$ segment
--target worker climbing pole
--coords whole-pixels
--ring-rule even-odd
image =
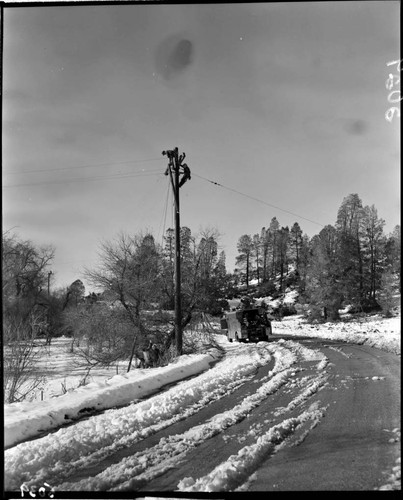
[[[181,294],[181,280],[180,257],[180,213],[179,190],[187,181],[191,179],[190,170],[187,164],[182,163],[186,156],[184,152],[180,156],[177,147],[172,150],[163,151],[162,154],[168,156],[168,165],[165,174],[170,176],[175,202],[175,342],[177,355],[181,355],[183,350],[182,329]]]

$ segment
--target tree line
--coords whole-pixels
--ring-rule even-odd
[[[391,234],[385,236],[384,229],[385,221],[379,217],[374,205],[364,207],[358,194],[349,194],[343,201],[337,213],[336,224],[327,225],[316,235],[310,238],[304,233],[297,222],[292,225],[291,229],[287,226],[281,228],[277,218],[273,217],[268,228],[263,227],[258,234],[241,236],[238,241],[235,275],[247,291],[252,290],[261,295],[281,296],[290,285],[299,292],[299,301],[310,305],[311,313],[316,315],[320,312],[325,318],[338,319],[341,306],[349,305],[357,311],[369,311],[383,308],[388,315],[393,303],[393,295],[400,290],[400,274],[401,270],[400,249],[400,226],[396,226]]]
[[[120,360],[127,360],[127,372],[137,359],[144,358],[144,350],[149,349],[151,340],[162,354],[158,363],[165,364],[173,354],[174,322],[172,311],[174,303],[174,231],[168,228],[162,245],[157,244],[152,234],[140,233],[134,236],[122,233],[113,240],[100,244],[100,264],[85,271],[84,278],[99,292],[86,294],[83,282],[78,278],[70,286],[53,290],[53,275],[50,270],[55,251],[53,247],[36,247],[31,241],[24,241],[11,232],[3,233],[2,244],[3,286],[3,310],[4,340],[7,347],[5,389],[9,402],[20,400],[41,383],[39,379],[28,387],[26,381],[33,368],[35,355],[42,337],[48,346],[54,337],[66,335],[71,338],[71,349],[88,371],[96,366],[107,366]],[[216,315],[221,311],[226,293],[227,277],[224,252],[219,251],[219,233],[214,229],[207,229],[194,236],[189,228],[181,227],[182,292],[183,328],[191,324],[196,311],[207,311]],[[184,345],[185,349],[192,347],[190,343]]]
[[[99,292],[86,294],[83,282],[77,278],[69,287],[54,289],[54,276],[50,270],[56,250],[50,246],[35,246],[32,242],[23,240],[10,231],[3,233],[2,244],[3,288],[3,339],[8,351],[5,361],[5,382],[14,399],[23,398],[24,375],[29,372],[27,365],[33,358],[36,339],[43,337],[48,345],[55,336],[66,335],[71,338],[71,349],[88,369],[101,365],[109,365],[119,360],[127,360],[127,371],[131,369],[140,352],[152,339],[163,353],[160,362],[165,363],[173,353],[174,327],[174,273],[175,249],[173,229],[167,229],[162,244],[158,244],[151,233],[119,234],[115,239],[101,243],[99,265],[85,270],[84,277]],[[245,293],[260,296],[283,297],[288,287],[298,291],[300,305],[308,305],[311,316],[337,319],[339,309],[348,304],[358,310],[365,311],[382,307],[387,314],[391,313],[394,293],[400,292],[400,225],[388,236],[383,231],[385,222],[379,218],[375,206],[364,206],[356,193],[345,197],[338,211],[336,223],[325,227],[310,239],[298,224],[282,227],[275,217],[257,234],[240,236],[237,246],[236,270],[227,272],[225,252],[220,249],[220,235],[217,229],[205,229],[195,236],[189,227],[181,227],[182,327],[190,326],[196,314],[201,311],[218,316],[227,305],[227,300]]]

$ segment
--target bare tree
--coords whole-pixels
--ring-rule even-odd
[[[3,378],[4,402],[9,403],[20,402],[28,398],[41,386],[45,383],[46,377],[38,371],[35,365],[43,350],[44,346],[31,337],[31,326],[28,321],[24,321],[18,318],[13,318],[5,322],[3,326],[4,349],[3,353],[4,357]]]
[[[21,241],[15,234],[3,233],[2,246],[2,264],[3,278],[2,282],[4,307],[6,311],[11,310],[13,305],[19,304],[19,314],[23,314],[27,318],[36,305],[46,303],[46,296],[45,292],[48,278],[47,273],[47,269],[54,257],[54,248],[50,246],[46,246],[36,247],[31,241]]]
[[[132,324],[132,343],[129,362],[127,371],[130,371],[135,351],[145,341],[147,334],[147,327],[141,312],[159,293],[158,282],[159,284],[160,270],[159,252],[151,234],[140,234],[134,237],[121,233],[115,241],[102,243],[100,252],[101,264],[96,270],[86,270],[85,275],[89,283],[104,290],[112,300],[118,301],[124,309],[127,318]]]
[[[190,228],[182,227],[181,234],[182,282],[181,286],[182,294],[182,330],[190,323],[196,310],[203,311],[217,309],[218,296],[223,287],[225,279],[225,255],[222,251],[218,256],[220,232],[215,228],[202,228],[196,237],[192,236]],[[164,283],[169,283],[173,279],[172,268],[169,249],[171,248],[170,238],[172,233],[169,229],[165,239],[166,243],[162,268],[163,272],[162,277]],[[174,340],[175,329],[172,321],[170,331],[165,338],[164,349],[168,352]],[[174,287],[164,285],[164,291],[167,296],[166,304],[173,304],[173,299]]]
[[[48,297],[45,291],[48,279],[47,268],[54,257],[54,250],[51,246],[36,247],[31,241],[22,241],[17,235],[8,231],[3,234],[2,240],[3,310],[4,370],[3,385],[5,399],[8,403],[25,400],[45,379],[35,370],[35,362],[40,350],[40,345],[36,339],[37,335],[48,328]]]

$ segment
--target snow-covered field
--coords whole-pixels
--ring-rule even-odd
[[[215,335],[226,354],[219,361],[220,351],[214,350],[204,354],[182,356],[176,363],[160,368],[138,369],[106,378],[106,371],[94,373],[91,384],[68,392],[64,395],[41,401],[5,405],[5,445],[11,447],[5,451],[6,490],[18,490],[22,484],[39,484],[52,478],[54,488],[61,491],[82,490],[133,490],[139,481],[150,480],[168,466],[182,457],[193,447],[242,420],[269,395],[295,376],[297,361],[306,360],[317,362],[316,374],[299,397],[302,401],[326,383],[327,358],[321,352],[287,339],[287,334],[334,339],[360,344],[364,343],[400,354],[400,318],[384,319],[374,316],[365,321],[309,325],[300,317],[284,318],[283,322],[273,322],[273,333],[284,336],[279,341],[255,344],[229,344],[223,335]],[[198,411],[208,404],[231,392],[254,376],[257,368],[273,362],[273,368],[260,387],[238,405],[191,429],[187,433],[159,443],[153,448],[123,459],[96,476],[76,482],[71,479],[82,467],[86,467]],[[240,477],[247,480],[247,472],[260,453],[265,453],[303,422],[310,422],[313,427],[322,418],[324,410],[312,404],[296,417],[283,420],[279,425],[263,430],[255,443],[244,448],[206,476],[197,480],[185,477],[178,485],[178,490],[193,491],[229,490],[240,483]],[[86,413],[85,408],[106,410],[69,426],[61,426]],[[140,399],[168,384],[188,377],[192,377],[142,401]],[[33,441],[20,442],[50,430],[55,431]],[[61,369],[60,358],[53,357]],[[209,369],[210,363],[218,360],[215,364]]]

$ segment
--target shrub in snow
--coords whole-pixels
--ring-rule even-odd
[[[34,399],[36,391],[41,389],[46,381],[46,377],[42,375],[36,366],[36,362],[40,357],[45,348],[41,342],[31,337],[32,326],[29,319],[25,321],[17,318],[5,318],[3,323],[4,355],[3,383],[4,399],[5,403],[11,403]]]

